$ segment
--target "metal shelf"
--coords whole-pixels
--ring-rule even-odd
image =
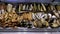
[[[52,2],[54,3],[50,3],[53,5],[60,5],[60,2]]]
[[[0,1],[5,2],[6,2],[10,3],[8,2],[13,3],[20,3],[23,2],[21,3],[28,2],[28,3],[31,2],[42,3],[49,3],[53,0],[0,0]]]
[[[58,0],[59,1],[55,0],[53,3],[52,0],[0,0],[1,2],[12,3],[35,3],[33,2],[38,3],[47,3],[48,4],[49,3],[53,5],[60,5],[60,1]]]
[[[60,28],[51,29],[43,28],[38,28],[40,29],[34,28],[21,28],[17,29],[0,29],[0,32],[60,32]]]

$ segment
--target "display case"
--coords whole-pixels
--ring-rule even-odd
[[[6,4],[11,4],[16,6],[18,6],[19,4],[23,4],[24,5],[26,4],[26,5],[29,5],[30,6],[31,3],[34,6],[34,2],[36,5],[43,3],[42,5],[44,4],[46,6],[48,5],[49,6],[49,5],[52,5],[55,6],[57,5],[60,6],[60,1],[59,0],[56,2],[56,0],[54,1],[53,0],[0,0],[0,3],[6,3]],[[27,28],[28,26],[27,27],[17,27],[17,29],[5,28],[2,29],[0,28],[0,32],[60,32],[60,27],[57,28],[49,28],[47,27],[47,28],[38,28],[37,27],[36,28],[33,26],[33,24],[31,24],[32,26],[31,28]],[[26,9],[26,10],[22,10],[22,11],[16,10],[16,12],[17,14],[21,15],[21,14],[26,12],[26,13],[33,12],[33,13],[37,13],[38,12],[39,13],[39,12],[42,12],[43,13],[44,11],[40,11],[37,8],[36,11],[33,10],[28,10]],[[49,10],[47,9],[48,11],[45,11],[45,13],[47,13],[47,14],[51,12],[48,12],[48,11],[54,11],[54,9],[53,10]],[[60,13],[59,13],[59,17],[60,17]],[[60,19],[60,18],[57,18],[57,19]],[[38,20],[40,20],[38,19]],[[58,1],[59,1],[59,2]],[[60,11],[60,10],[59,10]],[[40,25],[41,25],[41,24]],[[50,27],[50,26],[49,27]]]

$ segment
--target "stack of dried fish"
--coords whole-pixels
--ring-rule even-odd
[[[0,20],[2,20],[1,23],[1,27],[14,27],[18,25],[19,23],[17,22],[21,21],[19,20],[23,18],[19,18],[21,17],[17,15],[15,11],[15,9],[14,7],[13,9],[11,4],[8,4],[7,8],[7,12],[6,13],[1,15],[1,17],[4,17]]]
[[[33,3],[35,4],[26,4],[28,5],[24,4],[19,4],[19,11],[24,10],[28,10],[33,11],[31,10],[36,11],[46,11],[47,10],[44,4],[43,3],[39,4]]]
[[[4,27],[5,28],[5,27],[20,27],[21,26],[21,27],[29,27],[32,26],[32,23],[36,28],[42,28],[42,27],[52,27],[55,28],[60,26],[60,23],[59,23],[60,22],[60,12],[58,8],[59,6],[56,7],[52,5],[45,6],[44,4],[41,3],[41,4],[35,4],[35,3],[34,4],[30,4],[30,5],[29,4],[26,4],[26,5],[25,4],[19,4],[19,9],[17,10],[22,11],[22,10],[30,10],[31,12],[25,12],[19,15],[16,13],[16,7],[13,7],[13,5],[9,4],[7,5],[7,7],[3,4],[2,7],[0,7],[0,10],[1,12],[0,12],[0,27]],[[37,11],[43,11],[43,12],[37,12]],[[45,13],[46,10],[48,13]],[[57,7],[58,11],[56,10]],[[33,12],[36,11],[36,13]],[[52,10],[50,11],[50,10]],[[0,5],[1,6],[1,5]],[[5,7],[4,7],[5,6]],[[5,9],[6,8],[6,9]]]

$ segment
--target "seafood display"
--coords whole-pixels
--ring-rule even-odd
[[[13,4],[5,4],[3,3],[3,4],[0,4],[0,27],[2,27],[2,28],[9,28],[9,27],[12,27],[12,28],[17,28],[17,27],[27,27],[27,28],[33,28],[33,25],[35,28],[48,28],[48,27],[51,27],[51,28],[57,28],[57,27],[60,27],[60,6],[49,5],[49,4],[48,5],[45,5],[45,4],[41,3],[40,4],[34,3],[33,4],[20,4],[18,6],[15,6]],[[22,13],[19,13],[19,12],[22,12]],[[18,8],[17,7],[18,7]],[[26,12],[27,11],[27,12]],[[19,13],[19,14],[18,13]]]

